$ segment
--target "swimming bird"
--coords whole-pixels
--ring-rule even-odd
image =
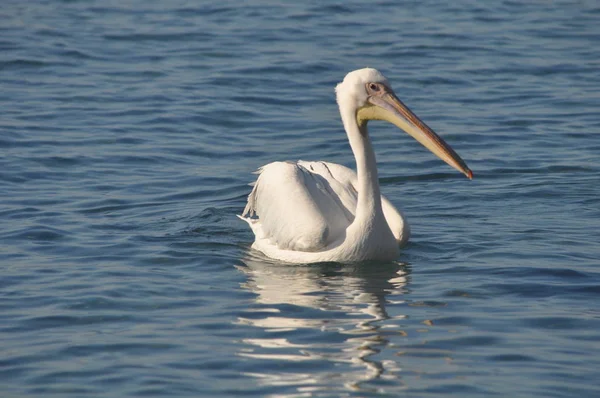
[[[385,120],[399,127],[448,164],[472,179],[473,174],[466,164],[452,148],[398,99],[386,78],[377,69],[365,68],[348,73],[335,90],[342,121],[356,162],[356,172],[342,165],[320,161],[274,162],[261,167],[241,218],[249,224],[256,237],[252,247],[273,259],[289,263],[352,262],[370,260],[390,261],[398,258],[400,247],[409,237],[409,228],[402,214],[380,192],[375,155],[367,128],[368,120]]]

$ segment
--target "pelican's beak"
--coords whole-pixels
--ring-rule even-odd
[[[390,122],[406,132],[441,159],[454,168],[466,175],[469,179],[473,179],[473,174],[466,164],[461,158],[447,143],[422,121],[404,104],[398,99],[391,89],[387,87],[381,92],[368,98],[368,102],[372,105],[361,109],[357,117],[364,120],[370,119],[383,120]]]

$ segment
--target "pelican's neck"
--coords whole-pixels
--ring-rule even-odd
[[[367,222],[376,219],[379,215],[383,216],[376,160],[375,154],[368,134],[366,122],[360,125],[358,124],[354,111],[350,114],[341,114],[351,147],[356,160],[358,187],[357,207],[355,217],[355,222]]]

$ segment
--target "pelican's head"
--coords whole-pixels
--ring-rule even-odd
[[[385,120],[395,125],[410,135],[445,162],[471,179],[473,174],[466,164],[452,148],[398,99],[385,77],[378,70],[371,68],[365,68],[349,72],[342,82],[336,86],[337,101],[345,124],[349,116],[344,112],[352,112],[357,124],[362,128],[368,120]]]

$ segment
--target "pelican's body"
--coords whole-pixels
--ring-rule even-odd
[[[471,172],[459,156],[438,136],[397,99],[384,76],[375,69],[368,68],[350,72],[336,88],[337,98],[343,123],[356,160],[357,172],[337,164],[325,162],[273,162],[262,167],[242,216],[252,229],[255,235],[253,247],[271,258],[292,263],[308,263],[329,261],[346,262],[369,260],[393,260],[399,255],[399,246],[409,238],[409,228],[401,213],[380,193],[375,156],[366,126],[367,121],[375,119],[386,120],[400,127],[448,163],[472,178]]]
[[[399,245],[408,239],[409,231],[403,217],[387,199],[381,197],[379,201],[382,210],[364,217],[363,222],[350,228],[356,218],[358,198],[358,181],[355,171],[335,163],[298,161],[294,162],[274,162],[262,167],[257,181],[249,197],[244,216],[256,214],[260,217],[256,219],[246,218],[256,237],[253,247],[272,258],[289,262],[356,261],[371,259],[389,260],[398,257]]]

